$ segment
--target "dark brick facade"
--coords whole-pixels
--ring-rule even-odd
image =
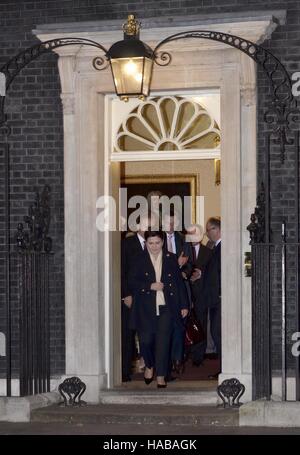
[[[54,251],[54,262],[52,270],[51,305],[51,368],[52,374],[64,373],[64,285],[63,150],[63,135],[61,102],[59,96],[60,88],[57,67],[57,57],[53,55],[46,55],[23,70],[11,86],[7,99],[7,112],[12,131],[10,139],[12,172],[11,177],[12,204],[11,209],[11,221],[13,230],[22,219],[32,201],[35,188],[41,189],[46,182],[52,188],[52,223],[50,233],[53,239]],[[300,71],[300,2],[295,0],[276,1],[272,0],[200,0],[137,1],[113,0],[7,1],[0,0],[0,66],[19,51],[38,42],[31,31],[39,24],[111,19],[120,19],[120,24],[130,12],[136,13],[139,19],[155,16],[180,16],[196,14],[234,12],[279,9],[287,9],[287,24],[277,28],[269,42],[265,42],[264,46],[280,58],[290,72]],[[272,148],[272,204],[277,210],[272,219],[273,234],[280,232],[280,225],[283,215],[287,220],[288,230],[292,236],[294,209],[294,187],[288,177],[293,175],[293,151],[288,152],[286,163],[281,166],[278,148]],[[268,83],[260,69],[258,75],[259,115],[258,127],[259,137],[258,175],[260,180],[264,167],[264,151],[265,145],[263,113],[268,101]],[[4,322],[3,295],[4,291],[3,252],[1,257],[0,270],[0,330],[4,330]],[[0,240],[3,245],[3,159],[0,154]],[[280,316],[279,305],[273,310],[275,351],[279,352],[279,330]],[[288,309],[289,329],[292,333],[296,327],[294,323],[295,305],[293,298],[293,277],[290,278],[291,304]],[[3,371],[4,363],[0,357],[0,371]],[[274,275],[274,284],[279,276],[277,272]]]

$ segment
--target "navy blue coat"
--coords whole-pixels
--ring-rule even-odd
[[[129,285],[133,292],[134,297],[131,312],[131,328],[141,332],[145,332],[154,331],[156,326],[156,292],[150,289],[152,283],[156,282],[155,271],[153,266],[147,248],[140,255],[136,256],[135,261],[129,273]],[[164,293],[165,301],[175,322],[181,325],[183,322],[181,315],[181,309],[188,309],[189,306],[187,294],[183,279],[178,265],[177,258],[175,254],[163,252],[161,281],[164,285]]]

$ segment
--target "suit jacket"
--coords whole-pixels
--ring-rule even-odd
[[[184,255],[184,256],[188,256],[188,261],[186,265],[181,268],[181,271],[185,272],[188,277],[191,273],[193,268],[192,259],[192,254],[191,245],[190,243],[185,241],[184,235],[177,231],[174,232],[175,239],[176,251],[176,255],[178,258],[183,251]],[[163,245],[164,252],[168,253],[167,244],[167,234],[168,233],[164,232],[164,247]]]
[[[194,282],[191,282],[192,297],[194,304],[203,307],[204,305],[204,274],[208,264],[212,256],[212,250],[205,246],[200,243],[200,246],[196,260],[194,262],[193,267],[201,270],[202,274],[200,278]]]
[[[156,282],[155,271],[150,258],[148,251],[144,250],[139,256],[137,256],[133,265],[129,272],[129,285],[133,292],[134,297],[131,309],[131,328],[142,332],[155,330],[156,324],[156,292],[150,289],[152,283]],[[183,324],[180,310],[189,308],[187,297],[186,290],[177,261],[176,255],[163,252],[161,282],[165,285],[163,290],[166,304],[175,322],[179,324]]]
[[[129,275],[129,271],[135,262],[135,258],[144,251],[143,250],[142,246],[136,233],[129,237],[122,239],[121,248],[121,298],[124,298],[128,296],[133,294],[133,292],[130,288],[128,280]]]
[[[221,241],[212,251],[212,255],[210,260],[208,263],[204,273],[204,287],[205,303],[207,307],[215,307],[221,304]]]
[[[192,273],[193,267],[191,243],[185,241],[185,238],[183,234],[175,230],[174,234],[175,238],[176,253],[177,259],[183,251],[184,256],[188,256],[188,260],[186,264],[180,268],[181,272],[184,272],[187,278],[184,281],[186,287],[186,291],[188,296],[189,308],[191,308],[192,304],[192,297],[190,284],[189,279]],[[164,232],[164,244],[163,248],[166,253],[168,252],[167,245],[167,234],[168,233]]]

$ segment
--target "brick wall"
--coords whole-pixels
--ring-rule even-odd
[[[59,95],[60,88],[57,67],[57,59],[55,55],[47,55],[25,68],[11,86],[7,99],[7,111],[12,130],[11,140],[12,194],[11,219],[13,230],[26,214],[35,189],[41,189],[46,182],[52,188],[52,220],[51,231],[55,255],[52,269],[51,302],[51,368],[52,374],[64,372],[64,301],[63,178],[63,144],[62,113]],[[38,42],[31,32],[37,24],[112,19],[124,20],[129,12],[136,13],[139,19],[154,16],[169,16],[274,9],[287,9],[287,24],[276,29],[272,36],[272,40],[263,45],[280,58],[290,72],[300,71],[300,2],[289,0],[282,1],[266,0],[204,0],[132,1],[114,0],[6,1],[0,0],[0,66],[21,50]],[[282,217],[286,215],[289,231],[293,230],[294,197],[293,184],[287,180],[293,173],[293,151],[289,152],[285,164],[279,166],[279,149],[272,148],[272,176],[271,183],[273,191],[272,204],[277,207],[272,223],[274,233],[279,232]],[[258,74],[259,114],[259,138],[258,174],[260,179],[264,168],[265,128],[262,120],[267,101],[268,85],[261,70]],[[3,242],[3,172],[2,157],[0,154],[0,241]],[[279,331],[280,315],[278,303],[273,311],[275,344],[275,351],[279,352]],[[3,301],[4,283],[3,268],[0,264],[0,331],[4,326],[4,316]],[[294,317],[295,303],[292,299],[288,312],[290,331],[294,330]],[[4,360],[0,358],[0,372],[4,367]],[[278,280],[278,274],[274,273],[274,281]],[[278,302],[278,295],[273,299]]]

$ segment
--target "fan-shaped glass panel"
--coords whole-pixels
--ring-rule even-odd
[[[200,103],[187,98],[172,96],[164,96],[151,99],[140,105],[132,111],[122,123],[117,134],[115,144],[115,150],[121,152],[128,151],[166,151],[192,149],[213,149],[219,146],[220,140],[220,128],[216,122],[205,108]]]

